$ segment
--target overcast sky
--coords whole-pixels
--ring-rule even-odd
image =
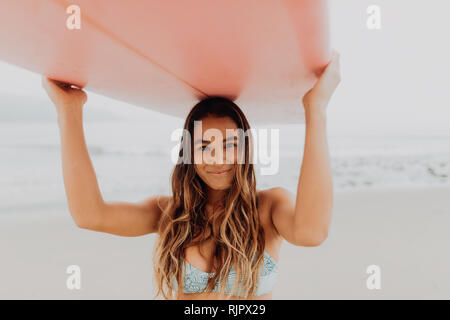
[[[450,0],[378,0],[374,1],[356,0],[330,0],[331,43],[333,47],[341,53],[341,63],[342,81],[328,108],[330,130],[356,132],[397,132],[418,130],[421,134],[442,130],[450,125],[450,92],[449,88],[450,54],[449,32],[450,28]],[[19,101],[21,96],[35,99],[37,105],[50,103],[40,83],[41,76],[0,61],[0,97],[16,93]],[[91,110],[103,110],[107,113],[142,120],[148,118],[161,118],[161,122],[168,121],[183,122],[144,109],[106,98],[88,91],[89,99],[87,106]],[[366,25],[367,15],[366,8],[373,3],[381,7],[381,30],[369,30]]]

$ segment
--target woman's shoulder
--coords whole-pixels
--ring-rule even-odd
[[[261,190],[257,190],[258,197],[261,202],[267,205],[268,205],[270,209],[272,206],[278,202],[288,198],[292,200],[294,198],[294,194],[290,191],[287,189],[283,187],[273,187],[267,189]]]
[[[258,201],[258,208],[264,207],[267,208],[271,208],[273,204],[274,204],[278,201],[282,201],[282,199],[293,198],[293,193],[287,189],[283,187],[273,187],[265,189],[257,190],[256,189]],[[158,204],[162,210],[166,208],[170,204],[170,200],[174,197],[166,195],[160,195],[156,197]]]
[[[266,251],[273,257],[278,261],[279,251],[283,241],[283,238],[279,234],[273,222],[272,217],[272,209],[280,195],[281,194],[285,194],[290,192],[281,187],[276,187],[262,190],[256,190],[259,198],[258,209],[261,223],[264,228],[265,232],[266,242]]]
[[[273,221],[273,215],[274,211],[281,207],[286,208],[292,208],[295,203],[295,196],[292,192],[285,188],[281,187],[274,187],[268,189],[257,191],[259,199],[258,207],[260,212],[263,216],[262,218],[268,221],[271,221],[271,225],[275,228]]]
[[[274,207],[279,201],[284,201],[282,200],[293,195],[286,189],[282,187],[274,187],[272,188],[264,189],[260,190],[256,190],[258,199],[258,210],[262,220],[271,221],[272,219],[272,211]]]
[[[171,199],[172,199],[172,196],[163,195],[159,195],[155,197],[154,197],[160,210],[163,211],[167,208],[169,204]]]

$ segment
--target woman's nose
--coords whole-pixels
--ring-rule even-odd
[[[204,157],[207,163],[212,164],[220,164],[233,163],[234,161],[235,154],[234,153],[227,150],[224,150],[220,148],[213,148],[210,152],[206,152],[204,153]]]

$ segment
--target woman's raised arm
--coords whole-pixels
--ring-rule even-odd
[[[331,61],[325,69],[313,88],[303,96],[303,104],[305,111],[306,128],[304,154],[297,189],[297,193],[295,197],[283,188],[275,188],[273,192],[272,221],[279,234],[288,241],[298,246],[313,246],[320,245],[327,237],[333,209],[333,189],[331,165],[326,132],[326,109],[329,101],[341,79],[340,72],[339,54],[334,50]]]
[[[69,210],[76,224],[82,228],[125,236],[139,236],[157,231],[157,223],[162,212],[160,204],[163,205],[169,198],[164,196],[159,203],[160,197],[153,197],[136,204],[124,202],[114,203],[106,203],[103,199],[99,188],[97,179],[88,151],[85,140],[83,126],[83,107],[87,100],[87,94],[81,89],[73,88],[69,85],[44,77],[42,79],[42,84],[50,98],[56,107],[60,132],[63,176]]]

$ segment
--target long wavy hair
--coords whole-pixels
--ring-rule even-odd
[[[172,195],[167,206],[163,210],[158,227],[158,238],[153,255],[154,271],[158,290],[155,297],[162,294],[166,300],[173,298],[174,289],[178,288],[176,297],[179,298],[184,286],[184,253],[186,248],[201,244],[210,238],[215,244],[213,267],[215,276],[210,277],[204,292],[212,292],[217,284],[219,293],[229,299],[233,294],[248,298],[253,297],[259,284],[259,267],[264,261],[265,238],[257,210],[258,202],[253,161],[253,143],[249,123],[240,108],[231,100],[221,97],[209,97],[197,103],[190,111],[185,121],[183,133],[181,138],[178,163],[174,167],[171,175]],[[193,160],[193,141],[186,136],[194,137],[194,121],[200,120],[210,115],[217,117],[230,117],[236,124],[245,143],[238,148],[238,157],[245,157],[237,163],[234,177],[230,187],[226,190],[225,195],[211,216],[206,216],[205,207],[207,200],[207,186],[197,173],[193,163],[186,161],[186,154]],[[233,266],[237,277],[230,294],[225,294],[228,276]]]

